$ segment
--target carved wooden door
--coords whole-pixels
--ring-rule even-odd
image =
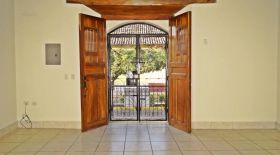
[[[191,12],[189,12],[170,19],[169,23],[170,27],[169,56],[168,65],[169,63],[169,123],[170,125],[185,131],[187,132],[191,132]]]
[[[107,66],[106,31],[106,22],[104,19],[88,16],[89,15],[80,14],[80,60],[81,82],[81,97],[82,119],[82,131],[84,131],[104,125],[108,124],[108,108],[107,101],[108,97],[107,92]]]

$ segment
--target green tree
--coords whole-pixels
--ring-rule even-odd
[[[133,71],[136,70],[136,52],[135,48],[129,47],[124,47],[126,48],[120,47],[113,47],[111,53],[110,52],[111,68],[111,79],[113,83],[119,76],[125,74],[129,71]],[[165,49],[161,47],[153,48],[146,47],[141,49],[140,53],[140,57],[141,65],[140,73],[146,73],[154,71],[158,71],[164,69],[166,65],[166,60]]]

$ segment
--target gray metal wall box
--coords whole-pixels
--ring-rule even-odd
[[[45,44],[45,53],[46,65],[61,65],[61,44]]]

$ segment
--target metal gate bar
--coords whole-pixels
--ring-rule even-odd
[[[166,86],[139,86],[138,87],[140,87],[140,102],[139,106],[140,114],[140,120],[147,120],[145,121],[154,120],[167,120],[166,109],[167,109],[166,98]],[[114,85],[116,86],[112,86],[111,113],[111,120],[137,120],[137,90],[137,86],[133,86],[119,85]]]

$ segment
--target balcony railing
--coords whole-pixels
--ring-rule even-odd
[[[111,120],[137,120],[137,116],[138,114],[141,120],[166,120],[167,116],[166,111],[167,113],[167,104],[166,85],[158,85],[140,86],[138,87],[136,86],[115,85],[111,87],[111,107],[110,105],[111,113]],[[137,103],[138,97],[139,95],[139,100]]]

